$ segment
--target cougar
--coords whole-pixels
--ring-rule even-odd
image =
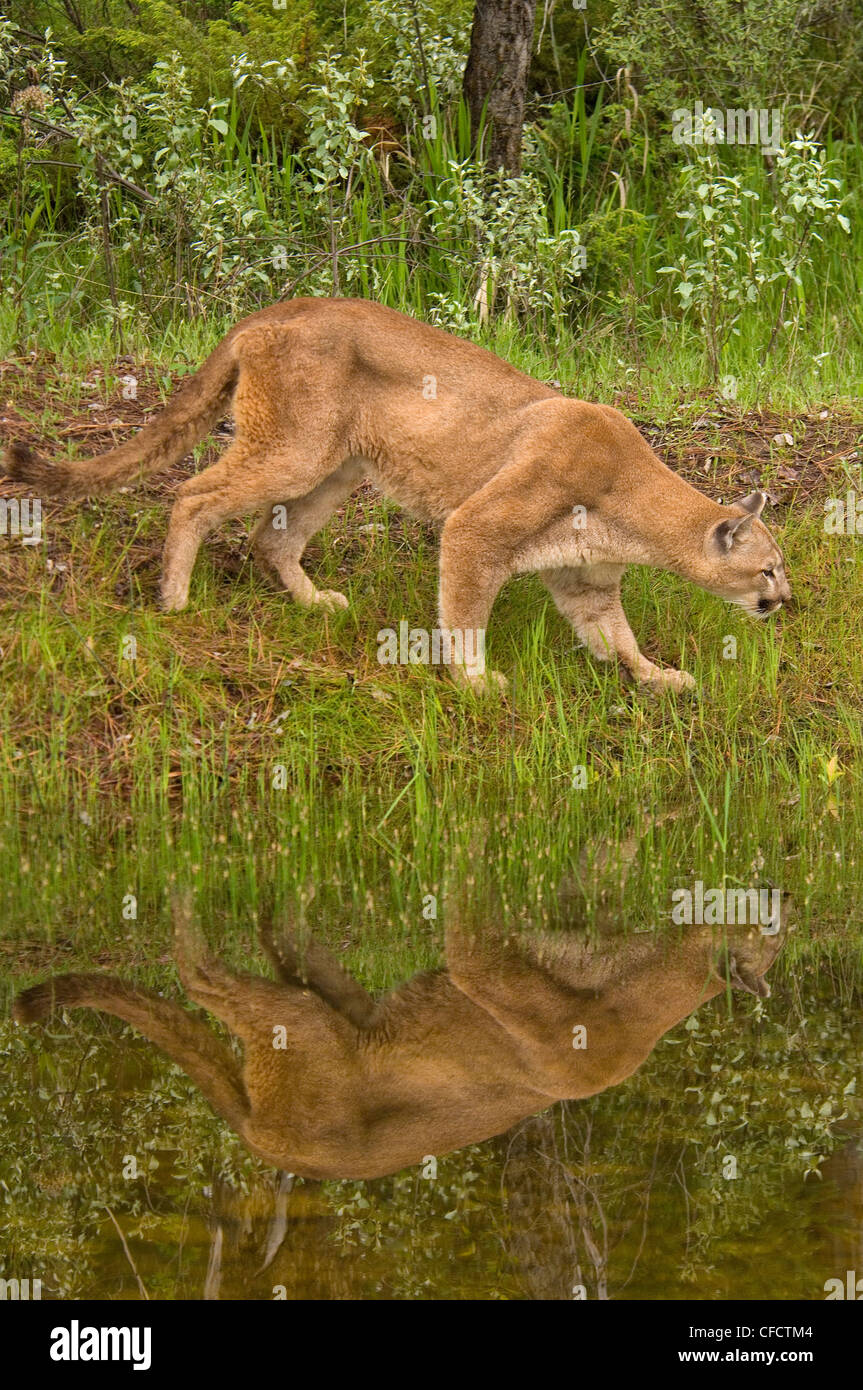
[[[755,927],[691,928],[670,938],[649,933],[591,943],[581,932],[509,940],[498,930],[474,930],[457,912],[447,915],[445,968],[420,974],[377,1001],[314,939],[302,954],[287,936],[279,941],[268,925],[260,936],[279,980],[230,970],[205,948],[184,899],[175,903],[175,960],[188,997],[221,1020],[244,1045],[244,1062],[204,1022],[179,1003],[106,974],[63,974],[18,995],[12,1014],[22,1024],[47,1018],[54,1009],[88,1007],[122,1018],[156,1044],[183,1069],[250,1151],[278,1168],[309,1178],[376,1178],[499,1134],[559,1100],[586,1098],[623,1081],[642,1064],[664,1033],[729,986],[768,996],[764,974],[780,950],[784,933],[777,921],[765,932]]]
[[[156,417],[127,442],[93,460],[48,462],[15,442],[6,451],[5,471],[48,496],[76,498],[105,493],[179,461],[231,410],[236,424],[235,438],[218,461],[180,485],[167,529],[161,586],[162,608],[171,613],[186,607],[193,564],[204,537],[232,516],[258,514],[252,553],[301,605],[346,608],[344,594],[316,588],[300,564],[307,543],[364,478],[415,515],[440,525],[439,608],[442,659],[458,680],[482,689],[506,683],[485,667],[484,635],[499,588],[513,575],[536,571],[582,644],[600,661],[616,660],[637,681],[655,687],[692,688],[688,673],[658,666],[642,655],[621,606],[620,578],[630,562],[668,570],[762,618],[791,597],[781,552],[760,519],[766,498],[759,490],[730,505],[717,505],[666,467],[628,419],[616,409],[566,397],[472,343],[370,301],[303,297],[256,312],[236,325]]]

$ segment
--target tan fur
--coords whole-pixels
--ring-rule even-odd
[[[420,974],[376,1003],[323,948],[312,943],[302,961],[290,943],[265,942],[280,982],[229,970],[206,950],[193,931],[187,905],[176,908],[176,961],[188,996],[219,1018],[244,1044],[244,1062],[180,1005],[106,975],[61,975],[20,995],[13,1009],[19,1023],[44,1019],[54,1008],[90,1006],[126,1020],[163,1049],[189,1076],[251,1151],[279,1168],[313,1178],[375,1178],[505,1131],[562,1098],[584,1098],[623,1081],[644,1061],[663,1034],[728,985],[760,995],[770,994],[762,977],[780,950],[782,934],[766,935],[753,928],[728,928],[724,942],[711,928],[692,928],[667,940],[648,933],[590,946],[581,933],[508,941],[487,930],[472,932],[456,912],[446,929],[446,969]],[[586,1027],[586,1048],[573,1047],[573,1026]],[[287,1047],[274,1047],[276,1029],[284,1029]]]
[[[127,443],[98,459],[52,464],[13,444],[6,453],[7,472],[48,494],[80,496],[107,491],[181,459],[233,403],[237,436],[219,461],[179,487],[165,546],[161,599],[167,612],[185,608],[194,561],[204,537],[229,518],[250,512],[262,515],[253,540],[256,556],[301,604],[345,607],[344,595],[317,591],[299,563],[307,542],[364,477],[419,517],[441,524],[439,623],[444,632],[484,635],[495,595],[511,575],[536,570],[584,645],[600,660],[618,660],[640,682],[679,689],[694,684],[688,674],[658,667],[641,655],[620,603],[620,578],[629,562],[665,568],[762,617],[790,597],[780,552],[758,517],[766,499],[759,492],[728,508],[712,502],[666,467],[626,417],[612,408],[566,398],[479,347],[374,303],[355,300],[299,299],[258,312],[237,325],[158,417]],[[452,673],[480,688],[493,681],[482,660],[457,666]],[[287,507],[288,528],[274,528],[274,506]],[[575,507],[586,508],[583,527],[573,523]]]

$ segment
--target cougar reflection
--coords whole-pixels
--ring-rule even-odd
[[[463,920],[449,920],[445,936],[446,968],[419,974],[376,1002],[321,945],[311,942],[301,958],[295,945],[266,931],[261,938],[279,981],[229,969],[207,951],[195,929],[186,903],[175,907],[175,959],[187,996],[224,1022],[245,1046],[242,1064],[201,1019],[174,1002],[105,974],[73,974],[56,977],[19,995],[13,1010],[19,1023],[44,1019],[57,1007],[91,1007],[131,1023],[178,1064],[252,1152],[278,1167],[311,1178],[374,1178],[495,1135],[558,1100],[585,1098],[625,1080],[644,1060],[664,1033],[728,985],[767,996],[763,975],[779,951],[781,935],[731,927],[721,944],[711,928],[691,928],[666,940],[645,934],[591,943],[582,935],[536,936],[520,941],[470,930]]]

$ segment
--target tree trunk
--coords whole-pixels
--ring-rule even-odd
[[[527,79],[537,0],[476,0],[469,55],[463,79],[463,90],[469,109],[474,134],[478,132],[484,105],[491,128],[486,147],[487,164],[493,171],[502,167],[509,175],[520,172],[523,119]]]

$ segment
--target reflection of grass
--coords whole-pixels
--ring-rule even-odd
[[[837,985],[853,991],[862,924],[857,857],[861,812],[848,775],[828,782],[829,772],[816,764],[807,792],[798,799],[730,769],[719,779],[690,769],[664,799],[651,783],[611,773],[578,792],[521,782],[495,784],[489,779],[435,782],[426,771],[415,772],[403,792],[355,787],[309,797],[294,790],[260,804],[219,793],[206,809],[190,794],[183,814],[146,815],[140,798],[125,812],[115,805],[95,806],[89,823],[74,813],[53,817],[31,805],[5,827],[0,858],[3,922],[0,952],[7,984],[22,987],[50,969],[102,968],[141,970],[143,982],[170,951],[168,897],[172,884],[191,882],[204,928],[235,963],[256,954],[255,915],[272,906],[317,931],[372,988],[384,988],[439,958],[448,883],[484,864],[494,889],[492,916],[526,929],[615,922],[625,930],[680,929],[672,924],[672,892],[699,879],[708,887],[774,886],[793,896],[795,929],[775,969],[782,974],[800,960],[807,968],[836,959]],[[644,833],[625,884],[616,847],[632,832]],[[478,885],[473,908],[481,921],[488,893]]]

